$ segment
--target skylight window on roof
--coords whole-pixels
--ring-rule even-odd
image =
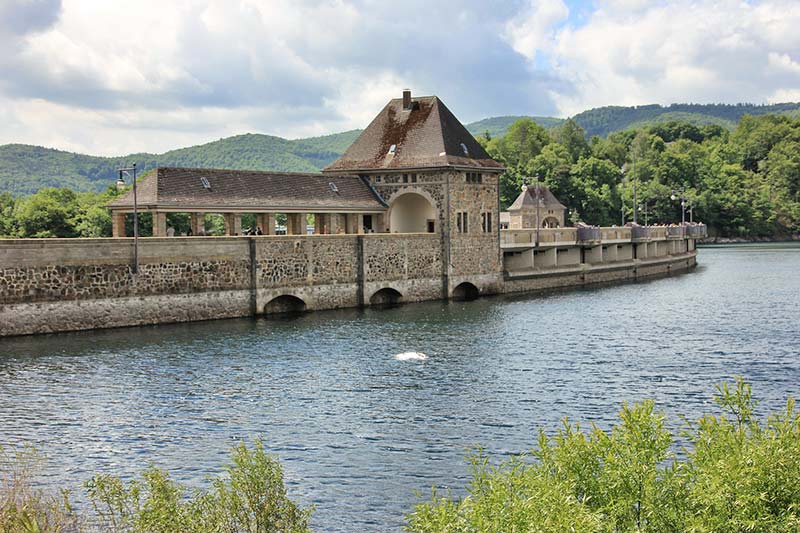
[[[333,182],[329,182],[329,186],[331,190],[332,191],[338,194],[339,192],[337,185]]]
[[[201,177],[200,180],[202,184],[205,189],[210,190],[211,188],[211,186],[207,178],[205,177]]]
[[[465,156],[469,156],[469,152],[467,147],[464,143],[460,143],[461,148]]]
[[[396,144],[392,144],[389,148],[389,154],[394,154],[396,151]]]

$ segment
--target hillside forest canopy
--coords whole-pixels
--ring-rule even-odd
[[[718,124],[698,125],[683,121],[668,121],[589,138],[576,120],[569,119],[548,130],[529,117],[514,121],[503,136],[492,136],[490,132],[477,136],[490,155],[508,168],[501,180],[501,208],[506,209],[518,195],[523,184],[541,180],[569,209],[569,221],[608,226],[632,220],[634,185],[637,190],[639,222],[669,223],[681,220],[681,202],[672,199],[673,193],[687,197],[695,221],[705,221],[712,237],[783,238],[800,233],[800,117],[772,114],[756,116],[744,115],[732,131]],[[28,196],[13,196],[10,192],[0,193],[0,235],[8,237],[98,237],[111,235],[111,219],[105,204],[120,193],[113,186],[102,192],[76,192],[68,188],[45,187]],[[175,214],[168,222],[179,232],[188,225],[188,215]],[[209,216],[209,233],[221,229],[221,221]],[[148,235],[148,215],[142,216],[142,235]],[[328,147],[331,152],[342,148]]]

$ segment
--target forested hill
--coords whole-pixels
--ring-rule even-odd
[[[161,154],[140,153],[113,157],[98,157],[27,145],[13,144],[0,146],[0,192],[8,191],[15,195],[28,195],[46,186],[66,187],[76,191],[101,191],[116,180],[116,169],[120,163],[136,162],[143,171],[158,166],[174,166],[312,172],[319,170],[337,158],[358,136],[360,129],[326,136],[295,140],[260,134],[243,134],[196,146],[178,149]],[[586,132],[587,136],[598,135],[603,137],[612,132],[677,120],[699,125],[716,124],[732,129],[742,115],[787,114],[800,115],[800,102],[760,106],[748,104],[721,105],[674,104],[670,106],[602,107],[580,113],[573,118]],[[504,116],[485,119],[466,125],[472,135],[481,136],[488,132],[491,137],[499,137],[505,134],[509,126],[523,116]],[[564,119],[549,117],[529,117],[548,130],[561,125]]]
[[[260,134],[247,134],[230,137],[202,145],[178,149],[161,154],[138,153],[117,157],[99,157],[28,145],[12,144],[0,146],[0,192],[8,191],[15,195],[31,194],[44,187],[65,187],[77,191],[101,191],[116,181],[118,165],[136,162],[138,168],[144,171],[159,166],[173,166],[311,172],[315,172],[337,158],[358,137],[360,129],[326,136],[294,140]]]
[[[788,114],[796,116],[800,111],[800,103],[782,103],[769,105],[739,104],[673,104],[669,106],[649,105],[629,107],[611,106],[592,109],[578,114],[572,117],[586,132],[587,136],[597,135],[604,137],[610,133],[631,128],[648,126],[653,124],[677,120],[688,122],[699,126],[711,124],[717,124],[732,130],[743,115]]]

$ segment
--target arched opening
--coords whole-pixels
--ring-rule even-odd
[[[469,301],[477,299],[479,297],[480,293],[479,289],[473,284],[468,282],[464,282],[453,288],[451,299],[459,301]]]
[[[377,307],[388,307],[397,305],[401,303],[402,295],[399,291],[391,288],[382,288],[374,293],[370,298],[370,305]]]
[[[389,218],[390,232],[395,233],[414,233],[435,232],[438,226],[436,212],[434,207],[429,200],[420,194],[416,193],[404,193],[397,197],[390,205]]]
[[[306,303],[301,299],[291,295],[283,295],[273,299],[264,306],[264,315],[285,315],[298,314],[306,311]]]
[[[559,220],[556,218],[551,216],[547,216],[549,217],[544,218],[542,225],[543,228],[558,228],[559,226]]]

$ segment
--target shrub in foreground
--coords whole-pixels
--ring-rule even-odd
[[[75,531],[79,529],[79,523],[69,504],[67,491],[56,496],[35,488],[32,481],[41,463],[41,458],[33,449],[25,449],[14,452],[9,452],[0,447],[0,533],[27,533]]]
[[[95,510],[107,530],[152,533],[183,531],[188,532],[203,532],[296,533],[310,531],[308,526],[311,510],[300,508],[288,498],[279,462],[265,453],[262,442],[258,441],[252,450],[241,444],[232,451],[232,464],[226,467],[226,474],[214,479],[209,490],[194,492],[188,499],[186,489],[170,479],[167,473],[152,467],[145,471],[140,480],[135,480],[127,484],[114,476],[96,476],[86,485]]]
[[[0,533],[20,533],[102,531],[140,533],[192,532],[307,533],[311,509],[302,509],[288,498],[280,463],[265,452],[260,440],[249,450],[243,443],[232,450],[232,464],[228,465],[224,474],[211,480],[208,490],[191,492],[171,479],[166,472],[150,466],[138,479],[126,483],[118,477],[99,474],[85,485],[95,514],[78,518],[69,505],[67,492],[57,497],[32,489],[31,479],[39,458],[33,451],[26,450],[12,456],[7,454],[0,469]]]
[[[771,415],[762,423],[753,414],[756,403],[752,398],[750,387],[739,378],[734,389],[720,385],[714,400],[723,410],[722,416],[707,415],[688,425],[682,434],[688,445],[678,458],[673,455],[674,439],[665,426],[665,416],[655,411],[652,401],[622,406],[619,422],[608,432],[593,426],[587,430],[566,421],[552,437],[541,431],[537,447],[529,454],[512,458],[493,467],[481,451],[470,458],[472,479],[463,498],[444,497],[434,492],[429,502],[419,504],[407,518],[407,530],[418,532],[564,532],[717,532],[738,531],[779,533],[800,531],[800,416],[794,412],[794,400],[789,399],[784,411]]]

